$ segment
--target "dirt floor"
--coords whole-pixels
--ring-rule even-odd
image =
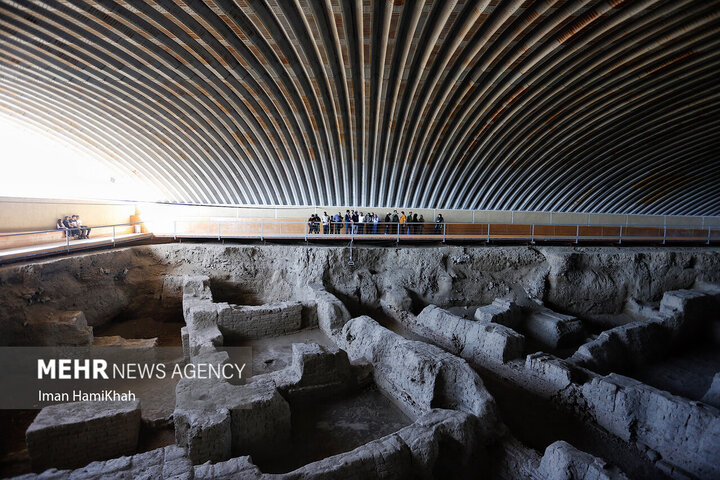
[[[121,316],[103,325],[99,326],[93,327],[93,333],[94,337],[107,336],[120,336],[126,339],[153,338],[158,337],[158,346],[182,346],[180,329],[184,326],[181,315],[176,322],[160,321],[147,317]]]
[[[413,422],[374,386],[346,396],[309,404],[291,406],[292,426],[292,437],[290,447],[272,458],[254,459],[263,472],[272,473],[282,473],[291,471],[308,463],[351,450],[366,443],[397,431]]]

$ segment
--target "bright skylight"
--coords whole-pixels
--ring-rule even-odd
[[[88,151],[84,151],[41,130],[28,127],[11,118],[0,115],[0,196],[11,197],[32,197],[66,199],[96,199],[153,201],[162,198],[157,190],[143,182],[132,171],[123,172],[120,167],[112,168]]]

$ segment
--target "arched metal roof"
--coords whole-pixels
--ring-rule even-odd
[[[548,0],[408,1],[346,0],[97,0],[0,0],[0,111],[63,136],[158,185],[168,201],[205,204],[353,205],[664,214],[720,215],[720,115],[720,0]]]

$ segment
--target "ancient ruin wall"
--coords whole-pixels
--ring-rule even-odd
[[[84,312],[88,325],[98,325],[126,312],[136,315],[176,315],[180,311],[182,274],[201,274],[243,285],[257,292],[259,297],[273,301],[294,300],[309,297],[312,285],[320,285],[348,302],[370,308],[402,302],[416,314],[429,304],[442,306],[492,303],[495,298],[504,296],[537,298],[563,312],[578,315],[619,312],[630,299],[642,302],[659,301],[664,291],[691,287],[697,281],[720,282],[720,250],[715,248],[551,247],[490,247],[354,248],[355,267],[348,267],[349,253],[347,248],[306,246],[227,246],[212,244],[169,244],[135,247],[47,260],[35,263],[12,265],[0,268],[0,322],[4,343],[13,338],[41,307],[47,310]]]

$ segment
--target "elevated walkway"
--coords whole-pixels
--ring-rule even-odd
[[[273,240],[387,242],[401,243],[414,242],[520,242],[535,243],[539,242],[586,243],[608,243],[612,244],[637,243],[665,244],[670,243],[702,243],[707,244],[720,241],[720,227],[676,226],[581,225],[508,224],[504,223],[464,223],[386,224],[381,222],[376,229],[371,225],[348,231],[344,222],[340,226],[339,233],[325,233],[322,225],[312,228],[308,222],[255,219],[230,220],[226,219],[193,219],[177,220],[165,228],[154,231],[155,237],[178,239],[257,240]],[[331,225],[329,232],[336,231]]]
[[[113,247],[118,244],[125,244],[138,241],[151,239],[153,235],[148,232],[135,233],[135,225],[142,225],[140,222],[114,225],[90,226],[91,232],[90,238],[84,239],[67,238],[64,230],[52,230],[29,232],[19,232],[8,234],[0,234],[0,264],[4,263],[42,256],[57,254],[65,254],[89,249]]]
[[[154,232],[135,233],[137,223],[92,227],[91,239],[66,239],[64,232],[55,230],[0,234],[0,264],[54,254],[66,254],[87,249],[112,247],[119,244],[155,239],[172,240],[194,239],[198,240],[289,241],[341,243],[352,242],[385,243],[399,244],[404,243],[525,243],[600,244],[618,245],[631,244],[685,244],[708,245],[720,242],[720,227],[672,226],[580,225],[505,224],[501,223],[472,223],[412,224],[408,234],[408,225],[379,223],[376,234],[372,226],[367,230],[347,233],[343,222],[339,233],[324,233],[323,225],[319,226],[319,233],[306,222],[261,219],[255,220],[202,219],[194,218],[190,220],[174,220],[170,226]]]

